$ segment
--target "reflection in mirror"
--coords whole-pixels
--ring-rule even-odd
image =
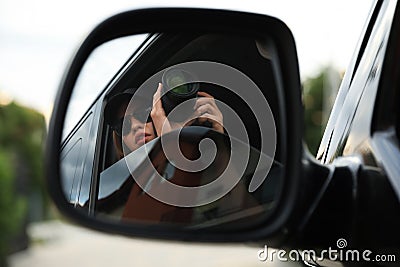
[[[184,127],[181,131],[174,131],[164,135],[166,146],[162,147],[160,138],[156,139],[145,144],[105,170],[100,175],[100,183],[96,210],[99,215],[111,216],[126,221],[144,222],[151,223],[168,222],[189,224],[193,227],[201,227],[220,224],[224,222],[229,222],[257,214],[273,207],[276,187],[278,187],[283,165],[276,161],[270,166],[272,159],[266,156],[262,156],[258,150],[250,147],[248,163],[242,170],[240,164],[236,164],[233,154],[238,153],[240,159],[249,147],[241,141],[205,127],[193,126],[193,128]],[[168,158],[166,151],[174,150],[174,147],[169,147],[179,135],[179,148],[187,159],[195,161],[202,157],[206,157],[210,150],[201,146],[201,142],[205,140],[211,140],[216,147],[216,153],[211,162],[204,168],[195,172],[189,169],[177,167],[179,161],[177,153]],[[253,194],[248,194],[248,189],[251,179],[256,175],[255,170],[264,171],[271,167],[268,179],[262,188]],[[176,190],[164,186],[168,182],[181,187]],[[261,157],[261,166],[256,166]],[[214,195],[223,197],[214,200]],[[174,206],[166,203],[175,201]],[[187,207],[190,202],[192,207]],[[192,190],[197,187],[201,189]],[[201,205],[205,200],[206,204]]]
[[[98,46],[90,55],[88,59],[85,63],[76,82],[69,104],[64,124],[63,139],[69,134],[82,116],[88,109],[93,102],[99,95],[99,94],[106,86],[117,72],[126,62],[137,48],[148,38],[148,34],[142,34],[115,39]]]
[[[90,92],[90,106],[75,100],[70,103],[67,116],[75,119],[65,123],[64,132],[66,138],[62,145],[62,183],[65,195],[69,202],[89,215],[99,219],[139,224],[173,225],[193,229],[229,225],[247,227],[266,219],[274,210],[281,191],[284,178],[285,152],[285,139],[282,92],[279,70],[279,62],[274,45],[267,36],[248,36],[220,33],[160,33],[130,37],[137,43],[129,43],[125,56],[118,62],[127,62],[122,70],[118,64],[111,68],[108,76],[103,75],[102,69],[108,60],[120,51],[98,52],[103,63],[87,63],[80,76],[87,77],[87,82],[79,81],[74,90],[74,95],[85,95]],[[102,77],[101,82],[91,83],[98,74]]]

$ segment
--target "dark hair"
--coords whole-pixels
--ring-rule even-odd
[[[114,130],[113,132],[113,140],[114,146],[118,159],[122,159],[124,156],[123,148],[122,137],[120,137]]]

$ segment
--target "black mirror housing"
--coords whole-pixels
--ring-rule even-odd
[[[262,15],[230,11],[198,9],[173,8],[171,9],[150,9],[138,10],[122,13],[112,17],[97,26],[89,35],[76,53],[66,71],[58,91],[50,124],[47,144],[46,159],[47,180],[50,194],[56,205],[63,214],[82,225],[95,229],[107,232],[146,238],[165,239],[205,242],[255,242],[267,239],[270,245],[279,245],[291,233],[295,214],[296,204],[300,195],[301,168],[303,152],[302,138],[303,124],[303,110],[301,102],[301,90],[297,55],[293,35],[283,22],[275,18]],[[88,215],[87,211],[75,208],[65,198],[61,180],[61,148],[64,123],[72,93],[79,75],[85,63],[94,49],[104,43],[113,39],[136,34],[151,33],[160,33],[173,34],[178,32],[188,34],[205,32],[241,35],[268,36],[268,45],[273,48],[268,55],[275,64],[273,64],[274,72],[278,78],[276,94],[279,95],[279,103],[275,103],[281,115],[280,125],[283,130],[278,137],[283,140],[281,148],[285,172],[282,187],[277,197],[275,207],[270,216],[257,222],[251,229],[245,225],[232,227],[184,228],[174,225],[167,226],[154,224],[148,225],[129,223],[118,223]],[[92,176],[99,175],[98,164],[94,168]],[[97,136],[99,148],[102,131],[98,130]],[[99,150],[96,149],[94,158],[99,162],[98,156]],[[95,183],[91,183],[91,187],[99,186]]]

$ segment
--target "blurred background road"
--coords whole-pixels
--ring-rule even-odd
[[[31,237],[32,243],[29,249],[13,254],[9,257],[9,267],[60,267],[83,266],[109,267],[130,266],[189,266],[193,267],[216,266],[221,267],[246,266],[288,266],[287,264],[278,262],[274,263],[260,262],[257,257],[257,252],[262,248],[257,246],[253,247],[242,245],[205,245],[170,242],[151,241],[104,234],[72,225],[61,221],[48,221],[48,222],[32,224],[28,227],[28,232]],[[300,266],[291,264],[290,266]]]

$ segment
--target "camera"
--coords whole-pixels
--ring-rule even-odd
[[[175,107],[184,102],[191,99],[197,98],[197,94],[199,90],[199,83],[192,81],[196,80],[193,74],[185,70],[177,68],[170,68],[163,73],[162,80],[163,88],[161,101],[166,115],[168,115]],[[183,112],[174,114],[174,120],[179,121],[183,121],[191,115],[186,112]]]

